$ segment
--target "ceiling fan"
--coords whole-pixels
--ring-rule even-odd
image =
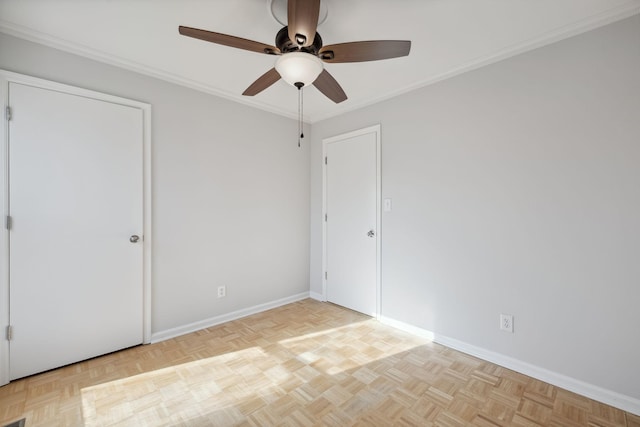
[[[323,63],[342,63],[371,61],[408,56],[412,42],[397,40],[384,40],[349,42],[323,46],[322,39],[317,31],[320,9],[320,0],[287,0],[287,25],[277,33],[274,46],[234,36],[179,25],[179,34],[223,45],[264,54],[280,56],[274,67],[261,76],[244,91],[242,95],[253,96],[263,91],[282,78],[299,89],[310,84],[314,86],[335,103],[339,103],[347,99],[345,92],[329,72],[324,68]]]

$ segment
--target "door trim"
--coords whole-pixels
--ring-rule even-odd
[[[9,383],[10,368],[9,363],[9,342],[6,338],[6,329],[10,322],[9,277],[9,234],[5,224],[5,219],[9,209],[8,179],[9,175],[8,164],[9,159],[8,154],[9,130],[8,122],[5,112],[9,99],[8,87],[11,82],[60,92],[127,106],[141,110],[143,115],[143,260],[143,343],[148,344],[151,339],[151,306],[152,272],[151,268],[152,252],[151,173],[151,105],[141,102],[80,88],[0,69],[0,97],[2,101],[2,116],[0,127],[2,134],[2,147],[0,151],[0,178],[2,184],[2,221],[0,239],[0,386]]]
[[[376,304],[375,317],[380,319],[381,311],[381,238],[382,234],[381,219],[381,126],[378,124],[372,126],[327,138],[322,140],[322,219],[322,301],[327,301],[327,281],[326,277],[327,267],[327,222],[324,217],[327,213],[327,165],[324,160],[326,158],[329,144],[336,143],[359,136],[373,133],[376,137],[376,247]]]

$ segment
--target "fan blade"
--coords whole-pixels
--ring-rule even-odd
[[[322,72],[312,84],[321,92],[330,99],[336,103],[339,103],[346,100],[347,96],[341,87],[338,83],[329,72],[325,68]]]
[[[411,41],[389,40],[379,40],[377,41],[364,41],[343,43],[325,46],[319,51],[319,57],[324,61],[330,63],[337,63],[360,62],[380,60],[406,56],[410,53]]]
[[[320,0],[288,0],[288,34],[291,41],[295,44],[306,47],[312,45],[316,34],[320,10]]]
[[[179,26],[179,33],[186,36],[214,43],[227,46],[255,52],[277,55],[281,54],[280,50],[277,47],[250,40],[233,36],[184,26]]]
[[[272,85],[279,80],[280,80],[281,76],[274,67],[260,77],[245,90],[242,95],[249,96],[253,96],[261,92]]]

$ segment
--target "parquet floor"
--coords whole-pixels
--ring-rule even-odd
[[[506,369],[391,328],[363,315],[329,304],[307,300],[152,345],[133,348],[13,382],[0,388],[0,426],[26,416],[26,427],[45,426],[429,426],[618,426],[640,427],[640,418]]]

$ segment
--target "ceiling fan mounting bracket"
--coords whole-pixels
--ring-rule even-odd
[[[267,0],[267,8],[269,13],[274,20],[276,22],[282,25],[287,25],[288,21],[288,0]],[[322,24],[327,20],[328,16],[328,6],[326,0],[320,0],[320,6],[318,22],[318,26]]]

